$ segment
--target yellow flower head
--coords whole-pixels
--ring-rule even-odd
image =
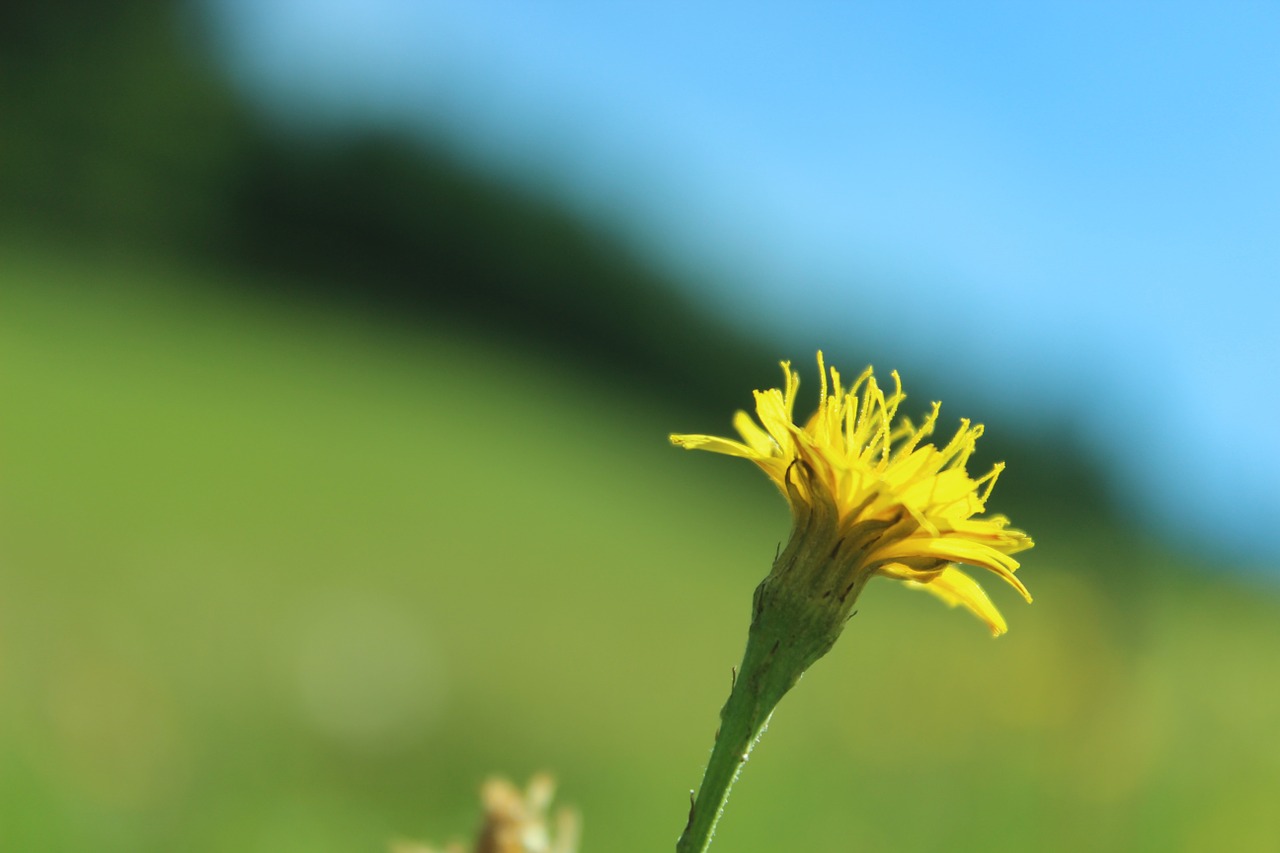
[[[793,411],[800,377],[783,361],[784,388],[755,392],[757,422],[740,410],[733,421],[742,441],[703,435],[671,435],[672,443],[690,449],[701,449],[750,459],[770,477],[790,502],[798,534],[803,529],[825,529],[832,544],[829,561],[841,568],[820,581],[846,593],[877,574],[932,591],[950,605],[962,605],[980,617],[997,636],[1007,630],[1005,621],[980,586],[954,564],[961,563],[986,569],[1002,577],[1030,602],[1032,598],[1014,573],[1020,564],[1009,555],[1032,547],[1032,540],[999,515],[979,518],[1003,464],[974,481],[965,468],[983,428],[962,419],[959,430],[942,449],[924,441],[933,433],[939,414],[939,402],[918,427],[905,417],[894,421],[904,396],[896,371],[893,394],[886,396],[868,367],[846,390],[836,369],[827,370],[819,352],[820,400],[816,412],[802,425],[795,422]]]

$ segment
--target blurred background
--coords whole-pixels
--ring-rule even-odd
[[[789,525],[784,503],[752,466],[669,447],[670,431],[727,433],[731,415],[793,359],[813,395],[815,349],[847,371],[900,369],[914,415],[941,398],[947,430],[963,415],[988,424],[975,468],[1008,461],[991,505],[1037,538],[1023,565],[1034,606],[988,582],[1012,629],[994,643],[979,623],[896,584],[873,583],[843,641],[783,704],[730,805],[715,850],[1275,850],[1279,844],[1280,489],[1276,439],[1280,249],[1280,12],[1266,5],[927,4],[586,6],[568,3],[58,0],[6,4],[0,25],[0,850],[377,851],[395,837],[449,840],[473,831],[482,779],[550,769],[585,819],[585,851],[672,849],[744,640],[751,594]]]

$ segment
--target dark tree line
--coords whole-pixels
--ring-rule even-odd
[[[411,324],[461,324],[556,353],[571,363],[699,414],[702,423],[728,425],[728,413],[749,401],[749,390],[775,382],[777,354],[769,342],[754,342],[688,303],[678,287],[615,237],[548,198],[470,169],[448,148],[374,127],[289,131],[255,113],[212,62],[198,5],[159,0],[21,0],[0,6],[0,224],[88,244],[100,243],[165,254],[235,273],[252,287],[294,288],[291,298],[329,300]],[[1075,447],[1044,453],[1045,437],[1009,438],[1007,434],[984,439],[984,457],[1010,459],[1000,501],[1093,517],[1102,511],[1102,478]],[[928,381],[912,389],[914,399],[929,399]]]

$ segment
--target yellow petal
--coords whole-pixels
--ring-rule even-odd
[[[674,445],[693,450],[699,449],[734,456],[751,459],[757,459],[760,455],[750,447],[739,442],[723,438],[704,435],[672,434],[669,439]]]
[[[734,426],[748,445],[762,456],[772,455],[778,451],[778,445],[766,431],[760,427],[748,413],[740,410],[735,415],[733,422]]]
[[[963,606],[988,625],[994,637],[1006,633],[1007,625],[1002,616],[979,584],[952,564],[943,570],[938,576],[929,582],[906,581],[907,585],[916,588],[922,588],[932,593],[951,606]]]
[[[998,575],[1020,592],[1029,603],[1032,599],[1031,595],[1013,573],[1020,565],[1017,561],[984,543],[957,537],[913,537],[892,543],[876,551],[876,559],[888,560],[918,556],[963,563],[988,569]]]
[[[883,576],[898,580],[914,582],[921,584],[926,584],[937,578],[947,567],[917,569],[902,563],[887,563],[877,568],[876,572]]]

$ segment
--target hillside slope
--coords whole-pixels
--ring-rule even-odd
[[[0,848],[72,851],[378,850],[394,835],[441,839],[471,830],[476,786],[487,773],[553,769],[586,818],[586,851],[667,850],[679,831],[743,637],[750,596],[788,522],[782,501],[748,466],[667,447],[666,432],[695,426],[620,387],[563,374],[554,360],[428,326],[424,334],[285,300],[269,300],[185,269],[11,246],[0,248],[0,554]],[[1122,532],[1038,520],[1023,576],[1038,600],[1027,607],[991,583],[1012,629],[997,642],[969,617],[888,582],[873,584],[838,649],[785,701],[736,796],[718,842],[726,850],[1263,850],[1280,832],[1273,806],[1280,770],[1273,729],[1280,704],[1270,651],[1280,647],[1280,598],[1144,548]],[[995,507],[1023,519],[996,491]]]

